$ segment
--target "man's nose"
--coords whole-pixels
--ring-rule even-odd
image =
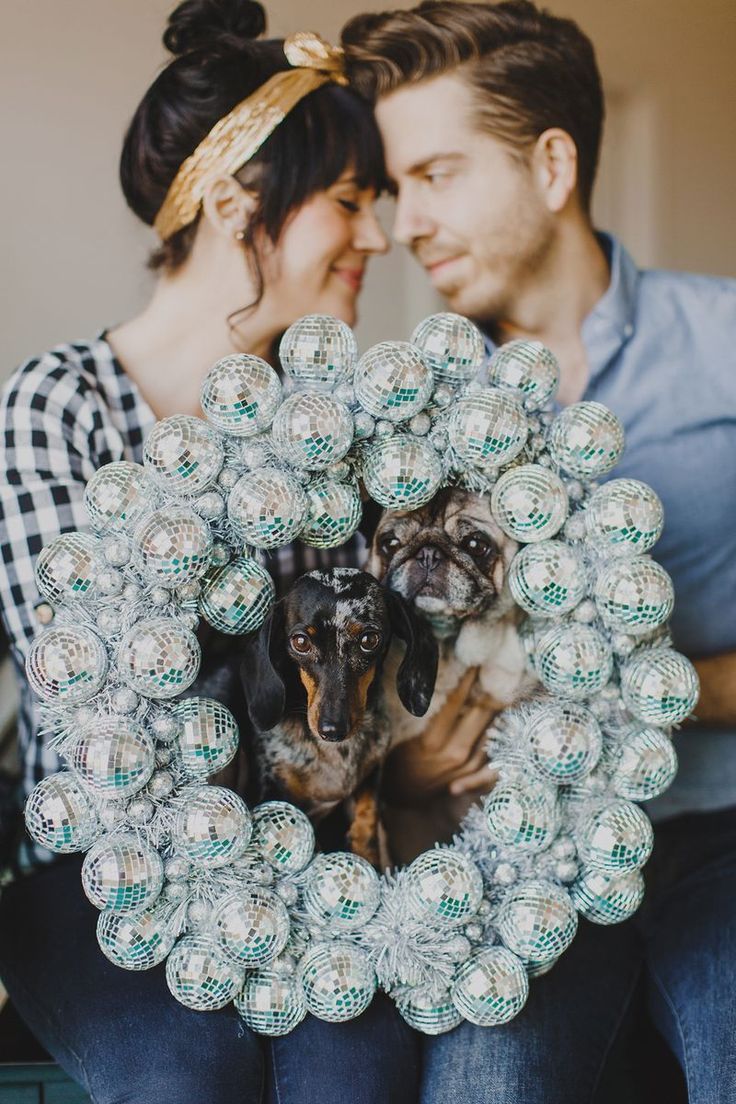
[[[400,191],[397,196],[392,233],[393,238],[399,243],[410,247],[419,239],[431,237],[434,230],[433,223],[416,198],[407,192]]]

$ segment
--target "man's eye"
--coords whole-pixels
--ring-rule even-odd
[[[398,538],[395,534],[387,534],[380,540],[380,547],[383,552],[388,553],[392,553],[400,546],[400,542]]]
[[[311,640],[305,633],[293,633],[290,638],[290,642],[293,649],[300,654],[305,654],[311,650]]]
[[[486,556],[492,548],[490,542],[481,536],[473,533],[462,541],[462,548],[470,554],[473,558],[480,559]]]
[[[361,650],[367,653],[374,652],[378,647],[380,643],[380,636],[378,632],[370,630],[363,633],[360,638],[360,646]]]

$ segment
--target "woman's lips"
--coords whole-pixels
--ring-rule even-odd
[[[351,268],[341,268],[335,267],[333,270],[338,277],[339,277],[356,293],[360,291],[363,283],[364,270],[360,268],[355,269]]]

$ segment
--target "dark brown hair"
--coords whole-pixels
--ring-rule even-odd
[[[254,0],[184,0],[171,14],[162,41],[175,56],[148,89],[134,115],[125,138],[120,161],[120,182],[129,207],[147,224],[151,226],[180,165],[221,118],[278,72],[289,68],[281,40],[254,41],[266,30],[264,8]],[[275,242],[289,214],[316,193],[333,185],[348,167],[354,170],[360,187],[382,188],[384,180],[382,144],[370,109],[354,91],[330,83],[309,94],[287,115],[253,158],[234,177],[258,195],[260,201],[247,229],[246,245],[251,246],[260,228]],[[156,249],[149,260],[150,268],[174,270],[188,257],[196,231],[198,218]],[[256,275],[261,283],[256,256]]]
[[[556,17],[527,0],[509,0],[499,3],[474,3],[463,0],[427,0],[410,10],[363,14],[348,21],[342,33],[351,84],[371,102],[404,84],[417,82],[461,67],[461,74],[475,94],[479,126],[523,156],[549,127],[560,127],[572,137],[578,151],[578,191],[583,208],[588,211],[598,160],[604,111],[600,76],[591,42],[572,20]]]

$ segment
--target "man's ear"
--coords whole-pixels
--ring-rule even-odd
[[[243,232],[248,225],[256,209],[257,203],[256,194],[243,188],[233,176],[221,175],[209,181],[205,188],[202,203],[204,216],[217,233],[232,239]]]
[[[416,613],[406,600],[396,592],[386,589],[385,593],[393,632],[406,643],[406,651],[397,673],[397,689],[400,700],[406,709],[415,716],[423,716],[429,707],[434,689],[436,679],[439,655],[437,642],[429,624],[420,614]]]
[[[262,732],[270,731],[283,719],[285,708],[285,686],[272,661],[272,650],[283,645],[283,611],[281,603],[277,602],[259,630],[245,638],[240,674],[250,718],[257,731]]]
[[[537,186],[549,210],[555,213],[562,211],[571,199],[575,199],[578,176],[578,157],[577,148],[573,139],[567,131],[557,127],[546,129],[537,139],[532,153],[531,166]]]

